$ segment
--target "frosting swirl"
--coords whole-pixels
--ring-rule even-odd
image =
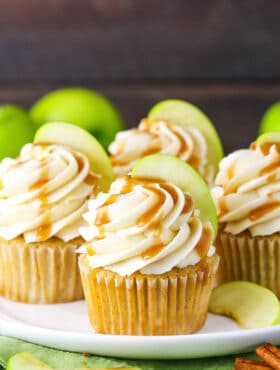
[[[211,247],[212,227],[210,223],[203,225],[199,217],[199,211],[194,210],[193,202],[189,194],[184,192],[176,186],[168,183],[157,183],[132,179],[128,177],[122,177],[112,183],[109,193],[99,193],[95,199],[89,201],[89,211],[84,216],[89,226],[80,228],[80,233],[87,243],[82,246],[79,251],[87,254],[88,261],[93,268],[102,267],[115,272],[122,276],[129,275],[137,271],[146,274],[159,274],[169,271],[175,267],[181,268],[198,263],[205,256],[213,253],[215,249]]]
[[[249,149],[239,150],[234,152],[226,157],[220,162],[220,166],[216,181],[217,187],[212,189],[212,195],[216,204],[220,223],[224,224],[225,230],[235,235],[248,229],[252,236],[263,235],[270,235],[280,231],[280,225],[279,221],[280,213],[280,145],[273,143],[253,143]]]
[[[155,153],[164,153],[174,155],[189,163],[209,184],[213,182],[215,174],[215,168],[207,160],[207,144],[205,138],[197,128],[181,126],[168,121],[144,119],[140,123],[140,127],[120,132],[116,135],[115,140],[109,147],[109,151],[111,155],[111,162],[116,175],[127,175],[137,160],[147,155]]]
[[[17,159],[5,158],[0,165],[0,237],[9,240],[22,235],[26,242],[40,242],[55,236],[65,241],[73,239],[79,236],[79,227],[83,224],[81,215],[86,211],[86,202],[92,194],[97,182],[97,175],[90,173],[89,160],[81,153],[75,152],[66,147],[58,145],[50,145],[26,144]]]

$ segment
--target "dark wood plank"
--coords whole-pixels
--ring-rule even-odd
[[[185,81],[189,79],[280,79],[280,50],[279,46],[280,32],[279,22],[280,6],[279,0],[217,0],[213,1],[197,0],[188,1],[182,0],[143,0],[139,1],[129,0],[118,1],[114,0],[48,0],[44,1],[30,0],[0,0],[0,81],[74,81],[137,81],[141,80],[164,81],[168,80]]]
[[[90,85],[110,98],[120,109],[123,113],[129,127],[137,125],[140,119],[146,115],[152,105],[161,99],[172,98],[180,98],[188,100],[200,106],[212,120],[216,126],[222,138],[227,153],[235,149],[247,146],[256,137],[258,125],[262,115],[268,106],[280,98],[280,84],[248,84],[244,83],[218,84],[209,84],[163,84],[159,85],[151,84],[128,84],[122,85],[98,84]],[[28,108],[38,97],[57,86],[52,84],[42,84],[27,87],[21,86],[14,87],[4,86],[0,87],[0,104],[7,102],[11,102],[23,105]]]

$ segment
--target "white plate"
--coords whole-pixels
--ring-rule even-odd
[[[98,355],[129,358],[162,359],[177,359],[207,357],[246,352],[252,350],[261,343],[268,342],[280,343],[280,325],[272,327],[259,329],[243,330],[232,320],[219,316],[209,314],[205,326],[197,333],[191,335],[142,337],[138,336],[119,336],[95,334],[92,329],[89,322],[84,301],[72,303],[52,305],[30,305],[12,302],[4,299],[0,299],[0,334],[17,338],[59,349],[80,352],[86,352]]]

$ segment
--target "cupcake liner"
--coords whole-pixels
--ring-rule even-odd
[[[219,233],[216,243],[217,252],[220,256],[221,260],[217,275],[217,282],[220,283],[236,280],[244,280],[256,283],[266,287],[271,290],[280,298],[280,234],[260,237],[253,237],[247,232],[237,235],[233,235],[224,231]]]
[[[174,269],[170,272],[160,275],[143,275],[139,273],[123,277],[113,272],[99,268],[95,270],[89,266],[86,255],[82,255],[79,259],[80,270],[90,319],[93,327],[97,333],[133,335],[169,335],[188,334],[199,330],[205,322],[211,292],[219,259],[216,255],[206,258],[195,266],[191,266],[184,269]]]
[[[11,241],[0,239],[0,295],[4,297],[15,301],[29,303],[60,303],[83,299],[83,292],[77,260],[76,248],[80,245],[78,239],[65,243],[55,238],[53,238],[45,242],[27,244],[23,238],[18,238]]]

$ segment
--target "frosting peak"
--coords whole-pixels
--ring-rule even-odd
[[[38,242],[46,240],[54,236],[66,241],[79,236],[78,230],[81,225],[82,214],[85,210],[87,201],[95,188],[97,181],[97,176],[91,173],[88,159],[81,153],[75,152],[68,148],[60,145],[34,144],[26,144],[17,159],[5,158],[0,165],[0,237],[9,240],[22,235],[27,242]]]
[[[260,235],[269,235],[280,231],[279,216],[280,218],[280,148],[279,144],[271,143],[253,143],[249,149],[238,150],[224,158],[220,163],[220,168],[216,180],[217,187],[212,190],[212,194],[218,211],[219,221],[225,225],[225,230],[233,234],[237,234],[248,229],[253,236]]]
[[[89,211],[84,216],[89,225],[80,229],[81,234],[87,242],[79,251],[86,254],[92,267],[103,267],[124,276],[139,271],[145,274],[159,274],[169,271],[175,267],[182,268],[196,263],[208,254],[211,245],[212,229],[211,224],[203,225],[199,218],[199,212],[194,209],[191,197],[176,186],[168,183],[157,183],[132,179],[128,177],[123,177],[116,180],[111,186],[109,193],[99,193],[95,200],[89,200]]]
[[[209,183],[213,182],[215,171],[214,167],[209,164],[207,160],[207,144],[205,139],[199,130],[195,128],[178,125],[169,121],[157,120],[143,119],[138,128],[123,131],[117,134],[114,142],[108,147],[111,154],[111,160],[114,170],[117,175],[127,175],[137,160],[147,155],[157,153],[163,153],[175,155],[188,163]]]

